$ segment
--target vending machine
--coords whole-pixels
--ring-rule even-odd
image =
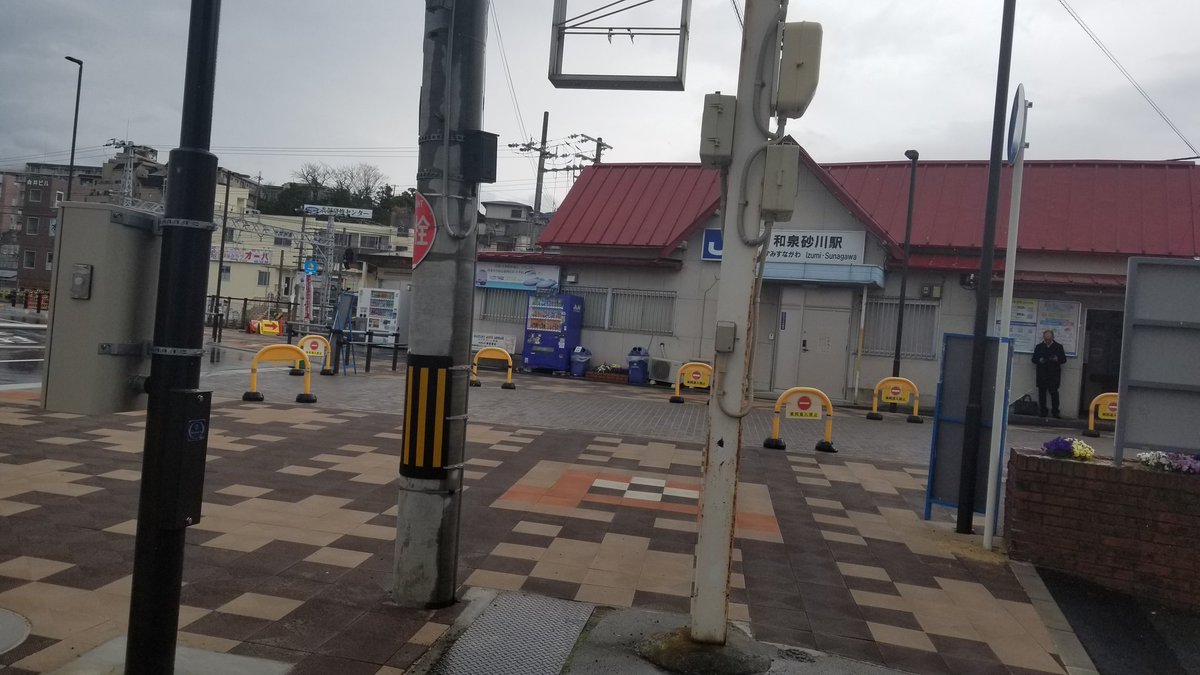
[[[530,369],[547,369],[555,371],[567,371],[570,367],[570,354],[579,345],[583,316],[583,301],[581,297],[562,294],[535,294],[530,295],[522,354],[524,367]]]
[[[407,302],[409,294],[399,290],[379,288],[366,288],[359,291],[357,306],[358,316],[366,319],[362,329],[374,332],[374,342],[391,344],[395,338],[390,333],[401,332],[400,344],[407,345]]]

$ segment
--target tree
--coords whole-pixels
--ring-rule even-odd
[[[392,225],[394,212],[411,212],[415,190],[411,188],[397,194],[392,186],[386,184],[387,177],[377,166],[366,163],[333,167],[319,162],[306,162],[291,173],[296,182],[286,184],[273,200],[263,200],[258,207],[265,214],[296,215],[304,203],[346,207],[375,209],[375,221]]]

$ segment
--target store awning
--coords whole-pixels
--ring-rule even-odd
[[[796,263],[769,263],[765,265],[764,280],[832,284],[861,285],[873,285],[879,288],[884,288],[884,271],[880,266],[866,265]]]

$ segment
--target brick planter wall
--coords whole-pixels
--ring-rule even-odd
[[[1005,503],[1005,540],[1010,557],[1085,578],[1100,585],[1190,611],[1200,609],[1200,476],[1166,473],[1144,469],[1128,459],[1121,469],[1103,460],[1084,462],[1049,458],[1037,451],[1017,449],[1010,453]]]

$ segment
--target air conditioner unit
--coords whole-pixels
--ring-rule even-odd
[[[648,364],[648,378],[651,382],[670,384],[674,384],[679,369],[682,364],[681,362],[662,358],[650,357]]]

